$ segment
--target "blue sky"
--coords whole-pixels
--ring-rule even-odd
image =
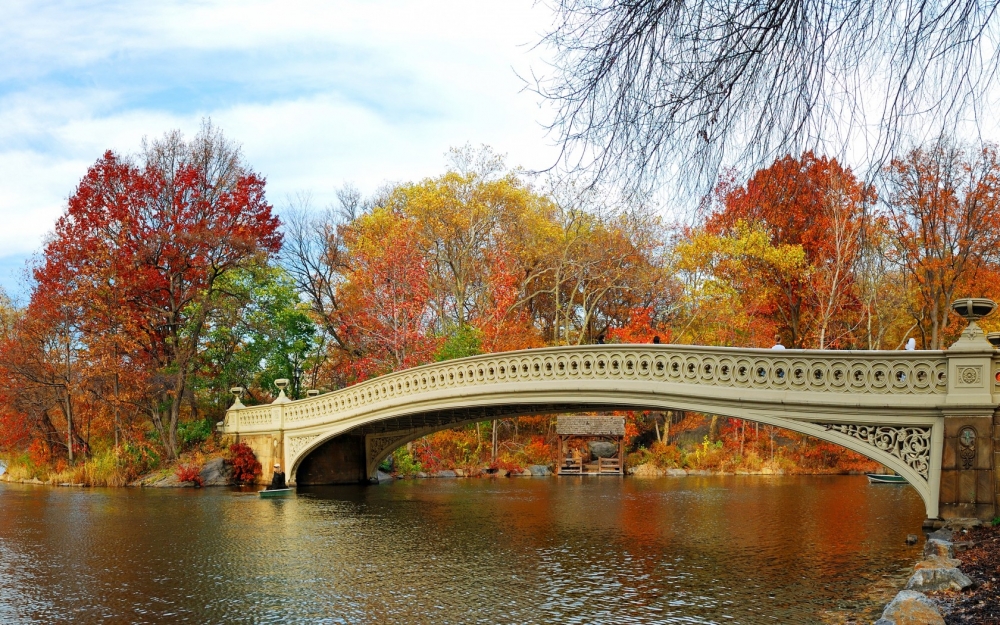
[[[558,156],[542,126],[549,114],[517,76],[545,70],[544,53],[533,45],[551,22],[551,12],[532,0],[391,1],[381,0],[284,0],[74,1],[5,0],[0,8],[0,225],[0,285],[13,294],[26,294],[20,277],[26,258],[38,250],[87,167],[108,148],[125,154],[137,151],[142,140],[176,128],[192,135],[206,116],[241,146],[250,165],[268,179],[269,198],[279,211],[292,195],[307,192],[319,208],[333,201],[335,190],[349,181],[367,193],[385,181],[413,180],[441,172],[449,146],[488,144],[514,164],[544,169]]]

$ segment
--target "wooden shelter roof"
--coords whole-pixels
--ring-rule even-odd
[[[560,435],[593,436],[625,436],[625,426],[624,417],[608,416],[559,416],[557,419],[556,432]]]

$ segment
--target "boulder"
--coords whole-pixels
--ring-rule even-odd
[[[162,474],[149,481],[143,483],[143,486],[161,488],[178,488],[188,486],[193,486],[192,484],[180,482],[180,481],[174,472],[171,472]]]
[[[420,471],[415,474],[416,479],[417,478],[426,478],[430,477],[426,472]]]
[[[629,470],[629,473],[634,476],[641,477],[659,477],[665,475],[665,472],[651,463],[645,463],[634,467]]]
[[[530,465],[527,469],[532,476],[548,476],[552,474],[550,468],[546,465]]]
[[[380,483],[393,480],[393,476],[380,470],[377,470],[376,475],[369,480],[373,483]]]
[[[957,530],[965,529],[966,530],[980,526],[984,524],[982,520],[975,518],[958,518],[954,519],[951,519],[946,522],[944,527],[948,529]]]
[[[942,560],[941,566],[930,568],[917,568],[907,583],[906,590],[926,592],[930,591],[951,590],[961,591],[972,586],[974,582],[956,567],[947,567]]]
[[[595,458],[608,458],[616,456],[618,452],[618,446],[613,443],[605,441],[589,441],[588,445],[591,455]]]
[[[926,541],[923,552],[924,556],[928,558],[938,557],[945,558],[952,558],[954,554],[952,542],[935,538],[931,538]]]
[[[914,568],[915,570],[935,568],[955,568],[961,566],[961,560],[950,558],[945,558],[935,557],[917,563]]]
[[[906,539],[906,544],[909,545],[914,545],[918,542],[919,538],[917,535],[913,534],[909,534]]]
[[[225,486],[229,484],[230,473],[229,468],[225,463],[223,458],[216,458],[207,462],[202,468],[199,474],[203,481],[203,486]]]
[[[689,475],[686,470],[679,468],[670,468],[665,470],[665,475],[675,477],[681,477]]]
[[[881,617],[874,625],[944,625],[945,621],[934,603],[922,593],[909,590],[904,590],[899,592],[885,608]]]
[[[432,477],[443,478],[453,478],[457,477],[456,471],[450,470],[442,470],[434,473]]]
[[[465,470],[460,468],[456,468],[454,471],[456,477],[466,477],[466,472]]]
[[[936,539],[951,542],[953,539],[953,533],[950,529],[942,528],[927,534],[927,539]]]

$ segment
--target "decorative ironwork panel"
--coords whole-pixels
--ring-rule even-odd
[[[406,438],[412,434],[408,432],[400,433],[374,434],[368,436],[368,457],[367,459],[369,463],[378,458],[383,451],[394,446],[397,442]]]
[[[308,436],[293,436],[289,437],[289,447],[292,457],[297,456],[301,450],[308,446],[312,441],[316,439],[318,435],[310,435]]]
[[[838,424],[825,424],[825,428],[865,442],[875,448],[901,459],[925,479],[929,478],[931,429],[922,427],[873,426]]]

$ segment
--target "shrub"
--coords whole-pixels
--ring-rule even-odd
[[[517,455],[517,460],[521,461],[526,465],[548,465],[552,464],[553,447],[546,442],[545,437],[541,436],[533,436],[530,442],[523,447]]]
[[[182,447],[187,448],[200,444],[210,437],[213,431],[211,420],[205,419],[200,420],[192,421],[178,424],[177,431],[177,435]]]
[[[412,456],[406,446],[401,446],[392,453],[394,473],[403,476],[411,476],[423,470],[422,464]]]
[[[632,468],[644,464],[650,463],[659,469],[678,468],[683,464],[684,459],[680,450],[676,445],[659,442],[654,442],[649,449],[641,447],[636,451],[626,456],[626,466]]]
[[[204,482],[200,474],[200,467],[193,465],[178,465],[176,469],[176,474],[180,482],[191,482],[197,489],[203,486]]]
[[[139,440],[134,442],[127,442],[122,445],[119,452],[121,459],[130,470],[135,473],[136,477],[152,470],[159,466],[161,459],[153,444],[144,440]]]
[[[431,472],[440,470],[457,468],[468,469],[478,468],[485,463],[488,450],[477,439],[474,428],[462,430],[444,430],[434,433],[415,443],[414,448],[416,459],[425,471]]]
[[[508,473],[519,473],[524,470],[524,465],[516,460],[505,457],[500,457],[493,462],[490,466],[491,469],[506,471]],[[541,463],[532,463],[536,465]]]
[[[229,457],[224,461],[232,468],[230,480],[234,483],[240,485],[253,483],[261,474],[262,468],[253,451],[247,444],[242,442],[231,445],[229,449]]]
[[[49,448],[41,439],[35,439],[28,448],[28,454],[31,464],[35,467],[39,467],[47,464],[51,461],[51,456]]]

